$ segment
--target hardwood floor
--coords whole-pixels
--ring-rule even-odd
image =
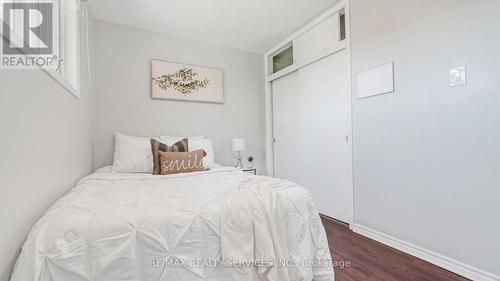
[[[325,227],[328,239],[333,261],[338,261],[349,262],[349,266],[339,266],[335,267],[335,271],[336,281],[446,281],[464,281],[469,280],[427,262],[414,257],[365,237],[357,234],[346,228],[328,219],[322,218]]]

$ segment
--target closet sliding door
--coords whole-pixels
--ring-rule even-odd
[[[350,102],[348,60],[347,52],[345,49],[319,60],[285,76],[272,81],[273,109],[273,121],[275,142],[274,149],[275,176],[297,182],[311,191],[314,200],[320,213],[345,222],[352,222],[351,175],[351,148],[348,138],[350,134]]]
[[[307,143],[307,138],[303,133],[307,128],[307,122],[303,117],[305,114],[303,104],[307,98],[300,89],[299,73],[296,71],[277,79],[272,82],[274,137],[275,137],[274,154],[275,176],[301,184],[306,184],[305,177],[306,173],[303,169],[308,159],[304,153],[296,153],[303,150]]]

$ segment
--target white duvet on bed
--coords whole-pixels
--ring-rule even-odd
[[[81,180],[71,192],[54,204],[33,228],[29,235],[14,269],[12,281],[149,280],[187,281],[208,280],[220,281],[259,280],[293,281],[297,280],[334,280],[330,254],[323,226],[308,191],[290,182],[267,177],[253,176],[232,168],[221,168],[203,172],[165,176],[156,176],[141,174],[115,174],[102,170]]]

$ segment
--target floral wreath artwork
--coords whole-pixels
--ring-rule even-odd
[[[153,59],[151,62],[151,74],[150,78],[151,88],[151,98],[156,99],[200,102],[219,103],[224,103],[224,72],[222,69],[193,65],[184,64]]]
[[[191,68],[187,68],[185,67],[172,74],[165,74],[159,77],[153,78],[154,83],[160,88],[165,91],[169,88],[173,88],[174,89],[181,94],[185,96],[193,92],[197,92],[201,88],[206,88],[210,83],[209,79],[197,80],[195,77],[199,75]]]

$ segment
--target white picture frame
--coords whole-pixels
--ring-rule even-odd
[[[371,97],[394,92],[395,88],[394,83],[394,62],[390,62],[357,74],[357,98],[360,99]]]
[[[154,59],[151,59],[151,98],[158,99],[183,101],[217,103],[224,103],[224,73],[221,69],[199,66],[178,63]]]

